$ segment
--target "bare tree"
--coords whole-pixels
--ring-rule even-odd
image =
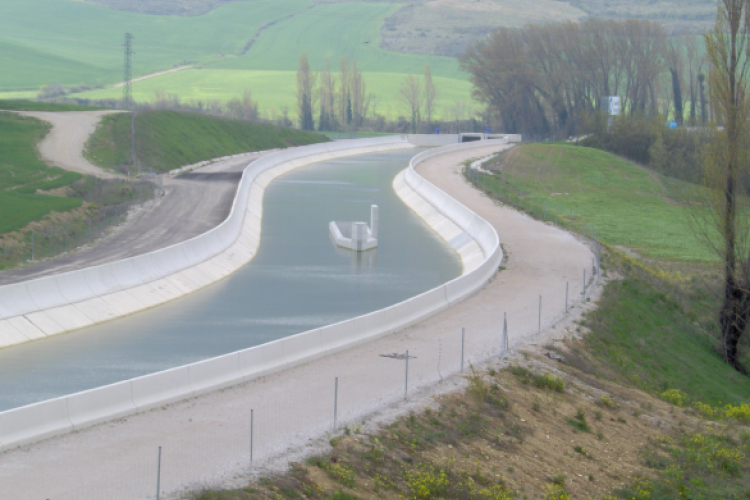
[[[420,126],[421,122],[421,114],[424,98],[421,85],[418,78],[413,75],[408,75],[402,81],[400,86],[398,99],[408,110],[410,118],[411,133],[415,134]]]
[[[355,62],[353,62],[350,80],[351,108],[352,120],[352,130],[357,131],[363,122],[363,114],[366,97],[366,85],[361,71],[359,71]]]
[[[321,73],[319,93],[320,107],[319,130],[336,130],[336,82],[331,72],[331,63],[329,57],[326,60],[326,69]]]
[[[297,88],[298,116],[300,124],[300,128],[304,130],[314,130],[313,109],[313,91],[318,75],[311,72],[306,52],[302,52],[299,58],[299,62],[297,74]]]
[[[424,113],[426,121],[426,125],[428,132],[431,130],[433,115],[435,111],[436,101],[438,94],[438,90],[432,79],[431,68],[427,62],[424,66]]]
[[[340,58],[339,69],[339,76],[340,80],[339,89],[339,121],[344,128],[348,128],[351,123],[352,115],[351,109],[350,76],[350,64],[348,58],[343,56]]]
[[[719,317],[722,344],[721,352],[726,362],[745,375],[749,373],[739,360],[739,343],[746,331],[750,314],[750,250],[747,194],[742,189],[741,180],[747,173],[749,148],[747,136],[750,131],[750,86],[748,79],[750,68],[748,60],[750,17],[746,0],[721,0],[715,28],[705,36],[707,57],[710,64],[709,76],[711,102],[716,122],[721,125],[706,161],[705,183],[708,189],[711,210],[706,234],[718,233],[721,238],[709,238],[720,255],[723,267],[723,294]]]

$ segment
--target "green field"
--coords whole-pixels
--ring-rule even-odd
[[[0,90],[31,89],[54,82],[66,85],[82,83],[90,84],[113,83],[122,80],[123,34],[130,31],[134,36],[135,56],[133,70],[135,76],[166,69],[185,61],[204,62],[222,55],[239,53],[261,26],[308,7],[308,0],[257,0],[227,4],[203,16],[158,16],[129,13],[69,0],[0,0],[0,53],[4,64],[0,79]]]
[[[139,113],[136,118],[136,151],[143,168],[163,172],[201,161],[232,154],[310,144],[328,141],[327,137],[320,134],[293,129],[286,129],[246,121],[230,120],[197,114],[168,111],[149,111]],[[130,114],[113,114],[105,117],[87,144],[86,158],[104,168],[119,168],[124,171],[132,166],[131,153]]]
[[[241,97],[245,89],[250,89],[254,100],[258,100],[261,115],[267,118],[280,113],[283,107],[287,107],[292,116],[296,116],[296,73],[292,71],[195,70],[184,70],[132,84],[134,99],[140,102],[150,102],[154,100],[158,91],[179,95],[182,100],[200,100],[204,102],[213,99],[224,101],[237,97]],[[365,73],[364,77],[369,92],[377,96],[375,112],[394,119],[407,112],[397,97],[403,75],[384,73]],[[457,100],[469,100],[471,85],[468,81],[437,77],[433,79],[439,91],[437,102],[437,116],[449,118],[448,107]],[[100,99],[119,98],[123,92],[119,89],[102,89],[76,94],[77,98]]]
[[[334,3],[318,5],[314,8],[268,28],[245,55],[221,60],[210,63],[205,67],[220,68],[261,70],[296,70],[300,53],[306,50],[312,70],[323,70],[327,56],[331,59],[334,71],[338,69],[339,58],[344,55],[357,62],[359,69],[366,72],[378,72],[404,74],[421,74],[425,63],[430,63],[433,75],[449,78],[465,78],[454,58],[398,53],[379,48],[380,28],[384,19],[395,10],[394,4],[360,3]]]
[[[545,207],[550,217],[554,214],[572,222],[581,229],[594,230],[603,241],[647,257],[672,261],[713,262],[717,256],[703,244],[690,228],[690,211],[681,205],[686,192],[696,189],[669,178],[648,171],[606,152],[574,145],[550,144],[530,144],[514,148],[504,154],[492,168],[499,168],[502,173],[494,178],[493,188],[507,197],[507,187],[500,182],[506,182],[516,190],[522,191],[521,202],[524,206],[534,206],[537,211],[543,211]],[[514,200],[519,200],[518,194],[514,194]]]
[[[81,199],[35,194],[36,189],[59,187],[72,183],[79,179],[81,175],[71,176],[58,168],[50,168],[40,160],[36,148],[37,142],[46,135],[49,129],[47,124],[36,119],[23,117],[5,112],[0,112],[0,215],[0,234],[20,229],[32,221],[43,217],[53,211],[62,212],[80,207],[82,203]]]

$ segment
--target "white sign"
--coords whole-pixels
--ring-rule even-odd
[[[609,115],[615,116],[620,114],[621,106],[620,96],[608,96],[608,107]]]

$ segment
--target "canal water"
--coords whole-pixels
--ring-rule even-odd
[[[459,256],[398,198],[391,185],[394,177],[420,149],[369,154],[318,163],[286,174],[271,183],[265,192],[261,241],[258,253],[250,263],[226,279],[183,298],[134,315],[59,336],[0,350],[0,411],[96,387],[243,349],[384,308],[447,282],[463,272]],[[380,206],[379,248],[359,254],[335,247],[327,230],[331,220],[360,220],[369,222],[370,204]]]

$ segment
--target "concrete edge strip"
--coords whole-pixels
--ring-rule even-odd
[[[387,308],[341,322],[240,351],[78,393],[17,408],[0,413],[0,445],[3,451],[119,418],[142,412],[214,390],[237,384],[308,362],[399,331],[441,311],[477,292],[495,275],[503,257],[498,234],[492,226],[466,207],[418,175],[413,167],[420,162],[437,155],[486,144],[472,143],[439,148],[417,155],[403,175],[411,177],[410,187],[479,244],[486,257],[476,268],[445,284]]]

